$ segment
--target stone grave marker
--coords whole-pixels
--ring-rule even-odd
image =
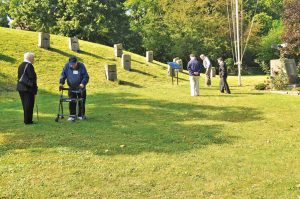
[[[43,48],[47,49],[50,48],[50,34],[48,33],[39,32],[38,45],[39,48]]]
[[[117,79],[117,68],[115,64],[107,64],[106,66],[105,64],[105,69],[106,79],[110,81],[116,81]]]
[[[175,62],[182,67],[181,68],[181,69],[178,70],[181,72],[183,72],[183,61],[182,60],[178,58]]]
[[[149,62],[153,62],[153,51],[147,51],[146,54],[146,61]]]
[[[131,55],[125,54],[123,54],[122,57],[122,67],[126,70],[130,71],[131,69]]]
[[[213,67],[211,69],[211,78],[216,76],[216,69],[217,68]]]
[[[115,44],[114,47],[114,51],[115,57],[122,57],[123,51],[123,47],[121,43],[119,44]]]
[[[80,50],[79,45],[78,38],[76,37],[70,37],[69,40],[69,48],[70,50],[78,52]]]

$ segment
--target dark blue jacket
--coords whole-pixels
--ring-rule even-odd
[[[75,70],[70,66],[69,62],[67,63],[66,63],[63,69],[60,79],[60,84],[64,84],[66,79],[67,79],[67,83],[70,88],[76,89],[78,88],[80,84],[82,84],[86,86],[89,80],[89,76],[85,67],[83,63],[79,62],[76,64],[78,64],[78,68]]]
[[[189,72],[189,75],[192,76],[200,76],[201,65],[199,61],[196,59],[192,59],[194,60],[190,60],[188,63],[187,68]],[[194,72],[198,72],[198,75],[195,75]]]

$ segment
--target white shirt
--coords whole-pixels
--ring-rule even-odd
[[[210,67],[211,65],[211,63],[209,59],[207,58],[209,57],[205,57],[203,61],[203,65],[206,69]]]
[[[24,58],[24,62],[26,62],[32,64],[29,60],[25,59]]]

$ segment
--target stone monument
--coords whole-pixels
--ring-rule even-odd
[[[183,72],[183,61],[182,60],[178,58],[175,62],[182,67],[181,68],[181,69],[178,70],[181,72]]]
[[[39,48],[43,48],[47,49],[50,48],[50,34],[48,33],[39,32],[38,46]]]
[[[76,37],[70,37],[69,40],[69,48],[70,50],[78,52],[80,50],[79,45],[78,38]]]
[[[216,69],[217,68],[213,67],[211,69],[211,78],[216,76]]]
[[[122,67],[126,70],[130,71],[131,69],[131,55],[125,54],[123,54],[122,57]]]
[[[117,68],[115,64],[107,64],[106,66],[105,64],[105,69],[106,79],[110,81],[116,81],[117,79]]]
[[[285,59],[283,64],[280,59],[276,59],[278,60],[271,60],[270,63],[270,69],[271,77],[274,77],[280,73],[281,69],[282,69],[284,73],[288,76],[289,84],[295,84],[299,83],[298,71],[295,60],[293,59]]]
[[[115,44],[114,47],[114,51],[115,57],[122,57],[123,52],[123,48],[122,44]]]
[[[153,51],[147,51],[146,54],[146,61],[149,62],[153,62]]]

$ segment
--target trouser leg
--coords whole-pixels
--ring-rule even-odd
[[[76,102],[72,101],[68,103],[70,104],[69,105],[70,117],[76,117]],[[76,93],[69,91],[68,94],[69,98],[77,98],[77,97]]]
[[[205,76],[206,74],[205,80],[206,86],[211,86],[211,67],[207,68],[206,71]]]
[[[199,96],[199,76],[194,76],[194,83],[195,81],[194,88],[194,96]]]
[[[227,82],[227,78],[224,78],[224,88],[229,95],[231,92],[229,88],[229,86]]]
[[[195,89],[195,85],[193,76],[191,76],[189,77],[190,81],[190,86],[191,92],[191,96],[194,96],[195,95],[194,91]]]
[[[78,94],[78,98],[83,98],[83,101],[79,101],[78,105],[79,107],[78,106],[79,110],[78,113],[78,117],[82,117],[85,116],[85,108],[86,94],[86,90],[84,90],[81,95],[81,93]]]
[[[27,92],[19,92],[22,103],[24,115],[24,122],[25,124],[29,124],[32,123],[33,114],[34,102],[34,94]]]
[[[223,93],[224,91],[224,78],[222,78],[224,77],[220,78],[220,92]]]

